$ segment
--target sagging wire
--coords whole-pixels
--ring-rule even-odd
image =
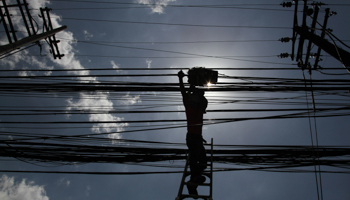
[[[307,91],[305,91],[306,101],[308,117],[309,124],[309,128],[311,140],[313,159],[314,165],[314,169],[316,185],[317,195],[318,199],[320,199],[320,195],[322,200],[323,198],[322,186],[321,171],[319,163],[319,155],[317,152],[317,156],[318,166],[319,168],[317,172],[315,157],[314,144],[313,133],[311,125],[311,118],[309,109],[309,105]],[[316,135],[317,149],[318,151],[318,141],[317,132],[315,111],[315,104],[313,94],[312,95],[313,106],[314,112],[313,110]],[[303,70],[303,76],[305,87],[305,88],[307,87],[306,82],[305,76]],[[318,174],[320,178],[318,180],[317,174]],[[311,82],[310,80],[310,84],[312,84]],[[311,73],[310,76],[311,78]]]
[[[339,48],[336,43],[334,39],[332,38],[334,37],[342,44],[348,48],[350,48],[350,46],[347,45],[337,37],[333,34],[332,34],[330,30],[327,29],[322,25],[315,19],[311,16],[309,15],[310,18],[316,21],[316,23],[322,28],[319,30],[324,31],[324,32],[331,40],[335,48],[339,58],[339,60],[347,71],[350,73],[350,71],[343,61],[343,60],[340,54],[339,49]],[[316,28],[315,30],[317,30]]]
[[[316,70],[316,71],[322,74],[327,75],[333,75],[337,76],[340,75],[338,76],[343,75],[350,75],[349,73],[336,74],[334,73],[326,73],[321,71],[317,69]]]
[[[336,50],[340,61],[346,70],[350,73],[350,71],[343,61],[343,60],[339,52],[339,49],[334,40],[328,32],[327,30],[326,33],[332,41]]]
[[[1,57],[0,58],[1,59],[2,59],[15,54],[27,49],[36,45],[38,44],[35,43],[33,44],[32,44],[28,46],[14,52],[8,54]]]
[[[317,150],[319,149],[318,134],[318,132],[316,120],[316,107],[314,95],[312,90],[311,90],[313,106],[314,111],[313,112],[314,125],[316,141],[316,146]],[[321,196],[321,199],[323,199],[323,194],[322,177],[321,173],[320,158],[318,150],[317,152],[317,156],[318,170],[319,180]],[[310,85],[312,88],[312,78],[310,73]]]

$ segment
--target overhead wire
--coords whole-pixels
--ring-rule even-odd
[[[142,5],[152,6],[156,6],[159,4],[145,3],[126,2],[122,2],[104,1],[96,1],[78,0],[51,0],[59,2],[61,1],[73,3],[84,3],[103,4],[109,4],[128,5],[137,5],[144,6]],[[266,3],[260,4],[254,3],[246,4],[238,3],[240,4],[237,3],[233,4],[229,4],[205,5],[207,4],[199,5],[189,5],[169,4],[165,5],[168,7],[193,7],[191,6],[198,7],[196,6],[200,7],[225,6],[229,7],[232,6],[269,6],[267,7],[276,6],[282,6],[279,4],[272,4]],[[323,4],[323,5],[342,6],[350,6],[350,4]],[[311,5],[312,5],[312,3],[308,3]]]
[[[311,118],[309,109],[309,105],[307,91],[305,91],[305,94],[306,98],[305,98],[308,111],[308,115],[309,129],[311,140],[312,149],[313,159],[314,165],[313,163],[315,178],[316,184],[317,198],[320,199],[320,195],[322,199],[322,196],[320,194],[319,184],[319,180],[317,176],[318,173],[316,168],[315,155],[314,141],[313,137],[313,133],[311,125]],[[307,87],[306,82],[305,76],[303,70],[303,76],[305,87]]]
[[[60,162],[64,161],[62,156],[68,153],[73,157],[75,149],[80,152],[78,156],[84,161],[88,156],[90,161],[104,162],[129,163],[140,161],[141,157],[146,161],[148,156],[137,155],[139,151],[142,154],[153,154],[153,160],[149,160],[149,162],[154,162],[168,160],[175,160],[182,159],[186,150],[182,149],[166,148],[137,148],[126,145],[125,147],[115,146],[116,145],[110,146],[70,145],[62,143],[45,143],[29,142],[25,143],[16,141],[5,141],[11,145],[24,144],[17,147],[17,152],[27,152],[20,157],[28,158],[32,154],[38,153],[48,159],[54,161],[58,158]],[[303,160],[301,164],[295,164],[295,167],[305,166],[309,166],[311,163],[305,159],[305,155],[308,155],[311,151],[309,147],[297,147],[297,149],[286,146],[277,147],[261,146],[254,149],[247,149],[248,146],[240,146],[244,149],[222,150],[215,150],[215,155],[214,160],[218,162],[231,163],[246,163],[250,165],[270,165],[269,168],[289,168],[294,167],[286,164],[281,165],[281,162],[284,163],[289,159],[294,160],[302,159]],[[338,155],[349,154],[349,148],[324,148],[320,151],[323,157],[332,157]],[[322,164],[326,165],[338,162],[335,160],[327,160],[322,160]],[[52,152],[57,155],[54,157],[46,157],[44,152]],[[261,163],[261,155],[267,155],[265,162]],[[252,154],[249,159],[241,154]],[[136,155],[126,158],[123,154]],[[286,154],[279,158],[279,156],[283,150]],[[294,155],[293,157],[285,157],[285,155],[289,155],[290,153]],[[350,162],[349,160],[345,160],[344,164]],[[30,149],[24,145],[30,145]],[[162,154],[163,156],[155,156],[158,154]],[[39,161],[38,158],[36,155],[35,160]],[[340,159],[338,163],[343,163]],[[44,150],[41,146],[46,147]],[[298,156],[294,153],[298,152]],[[101,153],[104,157],[100,157]],[[225,148],[228,145],[224,145]]]
[[[255,7],[255,8],[236,6],[224,5],[209,5],[205,6],[197,5],[168,5],[164,7],[171,8],[199,8],[218,9],[228,9],[247,10],[258,10],[273,11],[290,12],[294,12],[291,10],[280,9],[266,8],[259,8]],[[122,6],[116,7],[84,7],[64,8],[57,8],[54,10],[61,11],[75,11],[80,10],[78,11],[85,10],[106,10],[135,9],[140,9],[151,8],[148,6],[154,6],[152,5],[147,5],[145,6],[134,6],[120,7]]]
[[[93,71],[170,71],[181,70],[185,70],[189,69],[184,67],[174,68],[145,68],[133,67],[131,68],[116,68],[118,69],[112,68],[95,68],[73,69],[75,68],[67,69],[40,69],[36,68],[10,69],[0,69],[0,72],[54,72],[66,72]],[[214,68],[213,66],[212,70],[239,71],[263,71],[278,70],[282,71],[287,70],[285,71],[292,70],[296,70],[300,71],[300,69],[298,68],[290,68],[282,67],[284,68],[274,67],[271,68],[267,67],[254,67],[244,68],[240,67],[220,68]],[[322,68],[322,70],[342,70],[345,68]],[[94,55],[75,55],[78,56],[90,56],[94,57]],[[114,57],[112,56],[101,56],[104,57]],[[49,75],[46,77],[50,77]]]
[[[3,59],[9,56],[11,56],[15,54],[25,50],[29,48],[38,45],[35,43],[33,44],[32,44],[18,50],[16,50],[4,55],[5,54],[1,55],[0,54],[0,59]]]
[[[92,135],[90,134],[80,135],[74,136],[65,137],[61,136],[56,136],[56,138],[49,138],[52,139],[71,139],[73,138],[78,139],[76,138],[83,139],[84,136],[84,140],[89,136],[95,136],[104,135],[102,134],[98,134]],[[221,121],[217,123],[224,123],[231,122],[237,120],[244,120],[243,118],[239,119],[235,118],[227,118],[223,119],[220,119]],[[75,78],[79,77],[78,75],[72,77],[64,75],[59,75],[55,76],[49,77],[52,82],[53,77],[54,78]],[[162,130],[166,129],[170,127],[168,123],[166,127],[156,128],[149,129],[151,128],[141,130],[142,131],[151,130]],[[17,77],[13,76],[12,78],[47,78],[42,76],[22,77]],[[177,128],[181,127],[182,128],[186,127],[186,124],[183,123],[179,125],[181,126],[174,126],[171,128]],[[153,122],[169,122],[169,120],[157,120]],[[91,77],[96,77],[100,76],[101,77],[105,76],[106,77],[108,75],[91,75]],[[124,133],[130,132],[134,132],[141,131],[139,130],[129,130],[131,131],[125,131]],[[139,123],[141,122],[139,121],[133,120],[135,121],[129,121],[129,123]],[[293,81],[295,80],[285,80],[288,82],[284,82],[284,84],[289,84],[288,81]],[[324,83],[329,86],[336,83]],[[140,123],[152,122],[154,121],[147,121],[145,120]],[[142,85],[148,85],[145,83],[136,83]],[[106,123],[102,121],[98,122],[92,122],[95,123]],[[260,170],[268,170],[267,168],[263,169],[264,168],[260,168]],[[334,114],[334,116],[341,116],[341,114],[337,115],[338,114]],[[253,82],[251,83],[253,84],[257,84],[259,83]],[[163,76],[164,74],[160,75],[154,75],[157,76]],[[348,115],[348,113],[343,113],[344,115]],[[249,118],[255,120],[258,118]],[[107,134],[111,134],[114,132],[109,132],[111,133],[105,133]],[[95,88],[90,91],[92,91],[96,90],[96,88]],[[244,85],[243,83],[239,83],[240,85]],[[73,90],[69,92],[77,92]],[[36,91],[28,91],[33,93]],[[288,117],[288,115],[284,115],[284,117]],[[267,80],[273,80],[271,79],[264,79]],[[327,116],[333,116],[331,115],[324,115]],[[6,77],[10,79],[10,76]],[[293,114],[289,115],[293,117]],[[282,115],[277,118],[281,118]],[[185,120],[181,120],[182,123]],[[228,78],[233,78],[231,77],[225,77]],[[123,84],[127,84],[125,83],[120,83]],[[264,84],[268,84],[266,83],[261,83]],[[254,102],[254,100],[250,101]],[[120,132],[116,132],[114,133],[118,133]],[[77,141],[73,141],[71,142],[75,142]],[[24,84],[20,85],[23,86]],[[171,118],[170,120],[173,121]],[[130,47],[125,47],[128,48]],[[102,83],[105,84],[107,83]],[[249,83],[244,83],[247,84]],[[19,85],[18,88],[20,87]],[[20,91],[19,94],[21,93]]]
[[[314,99],[314,95],[311,91],[313,106],[314,109],[313,114],[314,125],[315,135],[316,146],[317,150],[319,148],[318,131],[317,127],[316,112],[316,104]],[[321,172],[320,157],[318,151],[317,152],[317,157],[318,173],[319,178],[320,192],[321,199],[323,200],[323,191],[322,176]],[[310,85],[312,88],[312,78],[310,73]]]
[[[175,23],[152,22],[132,21],[115,20],[99,19],[76,18],[72,17],[65,17],[64,20],[84,21],[95,22],[100,22],[117,23],[136,24],[154,25],[158,25],[177,26],[194,27],[213,28],[242,28],[261,29],[283,29],[288,30],[293,28],[287,27],[282,27],[266,26],[262,26],[234,25],[213,25],[205,24],[207,25],[197,24]]]
[[[122,46],[118,45],[101,43],[87,41],[82,43],[97,45],[111,47],[122,48],[129,49],[142,50],[159,52],[177,54],[190,56],[194,56],[208,58],[219,59],[232,60],[250,62],[261,63],[270,64],[289,65],[295,65],[293,64],[282,63],[272,62],[260,61],[243,59],[233,58],[229,56],[224,56],[208,55],[202,54],[192,53],[177,51],[163,50],[159,49],[147,48],[140,47]],[[134,57],[129,57],[132,58]]]
[[[343,59],[341,55],[340,56],[339,48],[332,37],[334,37],[345,46],[348,48],[350,48],[350,46],[349,46],[342,41],[333,34],[322,25],[315,19],[313,17],[309,16],[311,19],[315,20],[315,21],[321,28],[321,29],[331,40],[332,41],[338,55],[338,58],[339,60],[347,71],[350,73],[350,69],[347,67],[343,61]]]

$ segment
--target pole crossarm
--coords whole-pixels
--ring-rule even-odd
[[[65,30],[68,27],[65,26],[39,34],[24,38],[16,42],[12,43],[2,46],[0,46],[0,55],[2,55],[10,52],[21,47],[34,43],[37,41],[44,39],[53,35],[58,32]]]
[[[349,72],[350,62],[350,53],[337,46],[334,41],[330,42],[324,38],[327,33],[333,41],[333,39],[326,28],[329,16],[331,15],[329,8],[325,9],[325,16],[324,21],[322,26],[317,21],[318,15],[320,7],[325,4],[319,3],[312,3],[313,9],[308,7],[308,3],[307,0],[301,1],[304,3],[303,8],[302,24],[298,26],[298,11],[299,1],[294,1],[295,10],[294,11],[293,29],[292,40],[292,48],[291,59],[294,60],[294,59],[298,62],[298,66],[303,70],[308,69],[310,74],[312,69],[320,69],[319,63],[321,50],[322,50],[341,62]],[[322,32],[321,36],[315,35],[316,26],[318,23],[321,27]],[[316,53],[311,53],[311,48],[313,44],[319,47]],[[309,59],[311,54],[315,56],[315,61],[313,65],[310,64]],[[308,40],[305,57],[303,57],[304,48],[304,44],[305,40]],[[312,18],[312,22],[311,27],[307,26],[307,19],[308,17]],[[299,34],[299,40],[297,50],[295,50],[295,44],[298,39]],[[282,59],[289,56],[281,56]],[[285,40],[281,40],[282,42],[286,42]],[[290,6],[289,7],[293,4],[289,2]],[[286,3],[284,7],[287,5]]]
[[[5,31],[6,32],[9,43],[11,43],[17,41],[16,31],[15,30],[11,19],[11,15],[8,9],[8,7],[13,7],[13,5],[7,5],[6,0],[2,0],[2,5],[0,8],[0,14]]]
[[[60,41],[56,39],[55,34],[66,29],[68,27],[64,26],[57,28],[53,28],[49,12],[52,10],[48,8],[40,8],[41,15],[39,15],[43,20],[43,26],[44,28],[42,33],[38,34],[33,22],[33,18],[28,7],[28,4],[26,0],[16,0],[17,4],[9,5],[6,4],[6,0],[1,0],[2,4],[0,7],[0,15],[1,19],[0,22],[2,22],[8,39],[9,43],[0,47],[0,55],[3,55],[31,44],[35,44],[36,43],[40,45],[39,41],[45,39],[49,45],[54,58],[54,59],[58,58],[60,59],[65,55],[60,53],[58,45],[57,45]],[[15,27],[11,19],[12,15],[9,10],[8,7],[17,7],[19,10],[21,18],[22,16],[23,25],[27,31],[27,37],[19,39],[16,33]]]
[[[313,43],[326,52],[332,56],[336,59],[342,62],[345,66],[350,67],[350,53],[338,47],[319,36],[314,34],[311,32],[307,30],[300,27],[297,27],[296,30],[297,33],[302,35],[312,43]]]
[[[46,31],[48,32],[54,30],[52,25],[51,18],[49,12],[52,10],[46,7],[44,8],[40,8],[41,16],[43,20],[43,25]],[[57,45],[60,41],[61,40],[57,40],[54,34],[48,37],[48,44],[50,45],[53,57],[54,57],[54,59],[58,58],[60,59],[65,55],[60,53],[58,45]]]

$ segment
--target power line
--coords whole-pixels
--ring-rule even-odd
[[[64,20],[86,21],[93,22],[99,22],[118,23],[137,24],[156,25],[160,25],[179,26],[195,27],[212,28],[244,28],[263,29],[293,29],[289,27],[283,27],[263,26],[253,26],[233,25],[206,25],[194,24],[174,23],[153,22],[142,22],[132,21],[112,20],[95,19],[77,18],[73,18],[65,17]]]
[[[181,149],[172,147],[168,148],[160,148],[131,146],[127,143],[116,146],[109,144],[108,146],[102,145],[88,145],[74,144],[46,142],[38,142],[30,141],[26,142],[21,140],[8,140],[2,142],[7,143],[1,146],[1,157],[14,157],[27,160],[29,162],[33,161],[40,162],[68,164],[71,162],[86,163],[134,163],[159,162],[173,160],[185,160],[187,150],[182,148]],[[251,166],[258,165],[270,168],[290,168],[312,166],[312,148],[308,147],[297,147],[293,148],[283,147],[279,148],[275,147],[270,148],[266,146],[264,147],[247,148],[221,149],[215,149],[213,158],[214,162],[225,163],[244,163]],[[319,164],[336,167],[347,166],[350,164],[350,160],[345,158],[334,159],[333,157],[348,156],[350,152],[349,148],[337,148],[321,147],[317,149],[321,158]]]
[[[4,69],[0,69],[0,72],[24,72],[28,71],[47,72],[62,72],[83,71],[134,71],[166,71],[171,70],[169,71],[180,70],[186,70],[189,68],[142,68],[135,67],[131,68],[98,68],[70,69],[31,69],[27,68],[21,69],[14,69],[8,70]],[[290,70],[296,70],[300,71],[300,69],[298,68],[289,68],[285,67],[281,68],[277,67],[253,67],[247,68],[232,67],[228,68],[209,68],[215,70],[236,71],[262,71],[279,70],[283,71]],[[322,70],[344,70],[344,68],[322,68]],[[74,55],[77,56],[81,56],[94,57],[94,55]],[[113,56],[101,56],[102,57],[115,57]],[[149,57],[143,57],[146,58],[151,58]],[[100,56],[96,56],[96,57],[100,57]]]
[[[182,122],[186,122],[186,120],[184,119],[163,119],[159,120],[135,120],[113,121],[0,121],[0,124],[90,124],[101,123],[108,124],[137,123],[152,123],[175,122],[173,123]],[[203,119],[203,124],[208,125],[220,123],[224,123],[240,121],[254,120],[277,119],[303,118],[307,118],[306,114],[308,114],[305,112],[300,112],[302,113],[298,113],[279,115],[275,115],[263,117],[249,117],[245,118],[241,117],[237,118],[219,118]],[[322,117],[343,116],[347,116],[350,114],[348,113],[339,114],[341,113],[337,114],[332,114],[318,115],[315,117]]]
[[[227,9],[246,10],[254,10],[273,11],[292,12],[294,11],[290,10],[281,9],[265,8],[258,8],[242,7],[238,6],[222,5],[206,5],[208,6],[202,5],[168,5],[163,7],[172,8],[198,8],[217,9]],[[152,5],[147,5],[145,6],[140,6],[114,7],[85,7],[65,8],[57,8],[54,10],[63,11],[68,11],[87,10],[111,10],[130,9],[140,9],[151,8],[148,6],[154,6]]]
[[[250,62],[261,63],[270,64],[289,65],[294,65],[296,64],[292,64],[273,62],[263,61],[251,60],[243,59],[233,58],[229,56],[223,56],[207,55],[201,54],[189,53],[177,51],[164,50],[147,48],[139,47],[122,46],[118,45],[107,44],[103,44],[94,42],[89,42],[87,41],[83,43],[105,46],[111,47],[124,48],[129,49],[142,50],[159,52],[168,53],[179,54],[184,55],[201,57],[217,59],[222,59],[239,61]],[[132,58],[136,58],[134,57],[129,57]]]
[[[179,173],[183,173],[183,171],[160,171],[148,172],[150,171],[144,172],[107,172],[85,171],[86,172],[78,171],[52,171],[44,170],[46,171],[32,170],[0,170],[0,172],[9,173],[25,173],[46,174],[67,174],[88,175],[140,175],[161,174],[168,174]],[[259,171],[287,173],[311,173],[311,171],[307,170],[277,170],[273,168],[269,167],[270,168],[267,167],[263,168],[227,168],[223,169],[213,170],[213,172],[220,172],[239,171],[243,171],[241,170],[250,171]],[[322,173],[328,173],[345,174],[349,174],[350,172],[348,171],[334,171],[328,170],[326,171],[322,171]]]
[[[256,42],[279,42],[279,41],[275,39],[273,40],[224,40],[198,41],[162,41],[141,42],[142,41],[137,42],[127,41],[129,42],[123,41],[116,42],[114,41],[100,41],[82,40],[74,40],[62,38],[58,38],[60,39],[69,41],[80,42],[89,42],[113,44],[114,43],[125,44],[123,43],[130,44],[198,44],[205,43],[203,44],[210,43],[208,44],[215,43],[237,43]]]
[[[68,110],[49,110],[51,109],[40,110],[6,109],[0,109],[0,116],[3,115],[54,115],[65,114],[63,115],[71,114],[69,115],[78,114],[108,114],[133,114],[138,113],[136,114],[163,113],[177,113],[183,111],[175,110],[148,110],[144,111],[138,110],[102,110],[104,109],[99,110],[83,109],[72,110],[66,111]],[[210,109],[205,111],[208,113],[219,113],[223,112],[225,113],[248,112],[282,112],[301,111],[305,111],[313,109],[297,108],[275,109],[269,108],[271,109],[218,109],[214,110]],[[323,111],[350,110],[350,106],[346,107],[336,108],[319,108],[314,111]]]
[[[102,1],[95,1],[77,0],[53,0],[51,1],[63,2],[61,1],[72,3],[84,3],[103,4],[109,4],[128,5],[141,5],[155,6],[159,4],[144,3],[140,3],[122,2]],[[208,7],[215,6],[229,6],[227,7],[234,6],[270,6],[268,7],[275,6],[282,6],[279,4],[266,4],[268,3],[262,4],[239,4],[235,3],[237,4],[230,4],[224,5],[220,4],[216,5],[180,5],[168,4],[165,6],[170,7],[185,7],[198,6]],[[350,4],[325,4],[323,5],[342,6],[350,6]]]

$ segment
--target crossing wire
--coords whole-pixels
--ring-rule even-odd
[[[0,148],[2,149],[2,156],[17,157],[23,159],[27,159],[29,163],[30,161],[41,162],[56,162],[66,164],[73,161],[82,163],[91,162],[123,163],[158,162],[170,160],[184,160],[187,149],[180,149],[172,147],[168,148],[150,148],[133,146],[127,143],[116,146],[112,144],[99,146],[95,145],[58,143],[60,141],[52,142],[42,142],[30,141],[26,142],[21,139],[17,140],[8,140],[2,141]],[[256,165],[269,166],[269,168],[287,168],[311,166],[312,162],[311,147],[296,147],[292,148],[287,146],[276,147],[262,146],[249,149],[248,146],[241,146],[243,149],[236,148],[240,146],[232,146],[234,149],[218,149],[214,150],[214,161],[225,163],[245,163],[253,166]],[[348,156],[350,152],[349,148],[339,147],[335,148],[325,147],[321,147],[317,150],[324,159],[320,160],[322,165],[330,165],[339,164],[339,166],[346,166],[350,164],[350,160],[346,159],[326,159],[327,157],[332,158],[338,156]],[[300,163],[291,166],[288,162]],[[91,137],[90,140],[99,141]],[[48,138],[47,141],[54,141]],[[222,147],[228,147],[226,144]],[[71,136],[70,140],[74,139]]]
[[[38,76],[37,78],[39,78]],[[186,24],[186,26],[187,26],[187,25]],[[103,76],[103,75],[102,74],[102,76]],[[61,78],[61,77],[60,76],[60,78]]]

